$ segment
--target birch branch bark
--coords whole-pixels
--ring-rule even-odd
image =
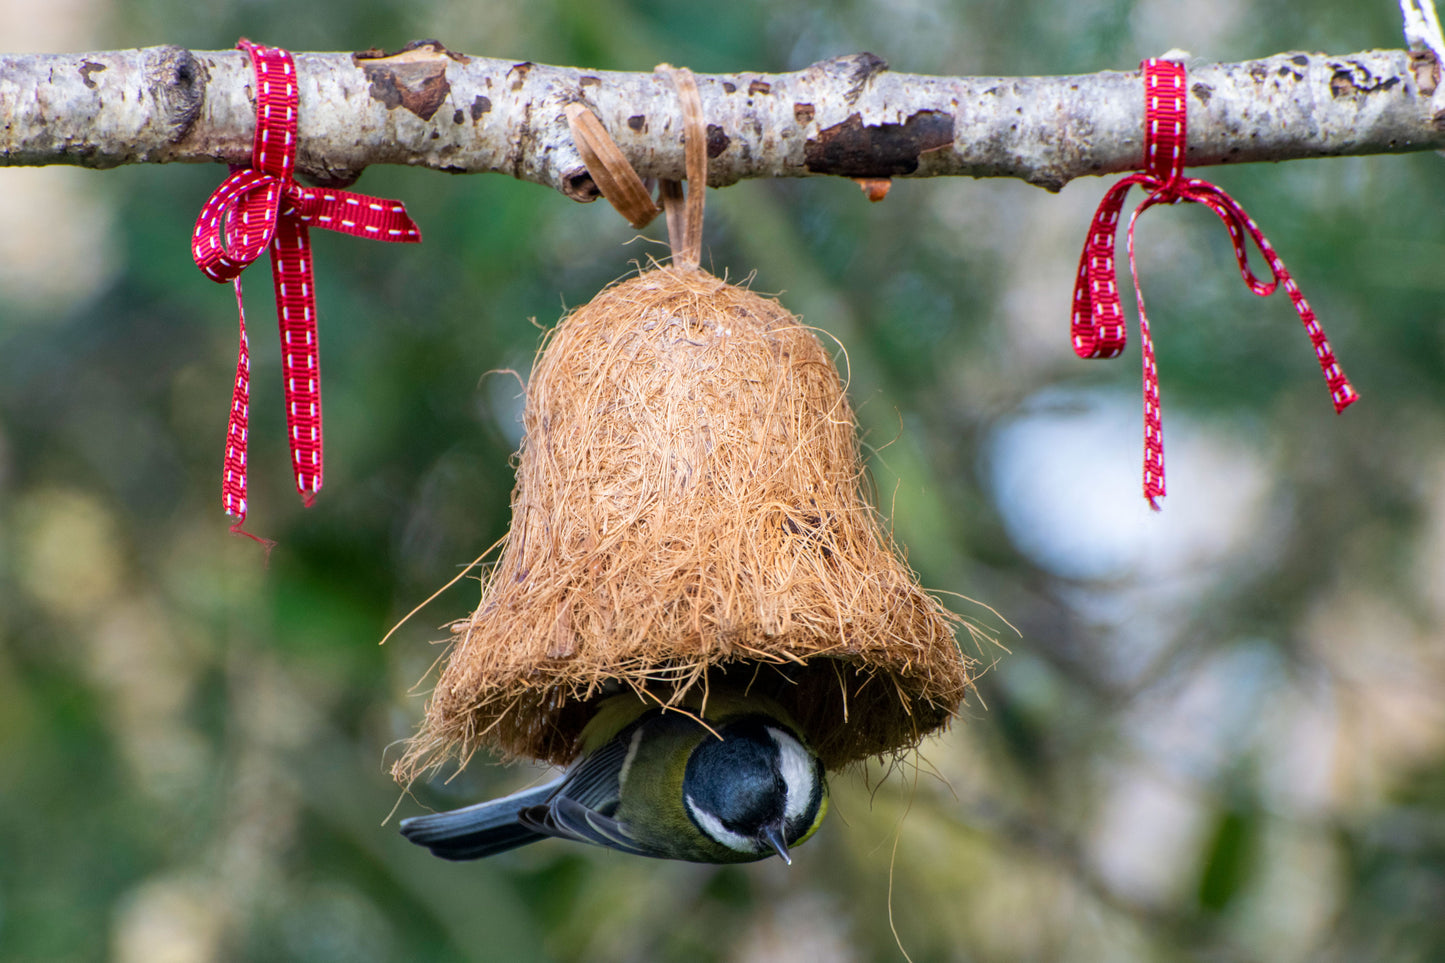
[[[718,187],[753,177],[829,175],[869,178],[957,175],[1015,177],[1054,191],[1076,177],[1136,169],[1141,164],[1143,99],[1139,71],[1048,77],[943,77],[896,73],[871,54],[858,54],[782,74],[698,75],[709,134],[709,183]],[[683,175],[682,120],[672,85],[654,74],[595,71],[467,56],[426,40],[397,53],[296,53],[300,98],[298,171],[319,182],[343,187],[372,164],[403,164],[459,173],[497,172],[549,186],[579,201],[598,194],[571,140],[564,110],[573,101],[591,107],[642,177],[679,178]],[[195,51],[166,47],[67,55],[0,55],[0,166],[62,164],[107,168],[130,163],[202,162],[249,163],[254,123],[249,60],[241,51]],[[1386,49],[1339,56],[1294,52],[1236,64],[1189,63],[1189,166],[1445,149],[1445,110],[1430,103],[1441,78],[1433,56]]]

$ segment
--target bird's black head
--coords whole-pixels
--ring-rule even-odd
[[[690,756],[684,777],[684,798],[689,816],[707,837],[733,850],[757,858],[775,851],[789,861],[787,848],[807,836],[818,823],[826,790],[820,763],[790,729],[765,716],[750,716],[730,722],[718,729],[719,738],[708,734]]]

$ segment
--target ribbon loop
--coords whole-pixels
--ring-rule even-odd
[[[1072,302],[1071,341],[1075,352],[1081,359],[1118,357],[1128,340],[1119,298],[1114,261],[1117,229],[1125,196],[1135,183],[1151,192],[1132,214],[1126,234],[1130,270],[1138,307],[1143,375],[1144,445],[1143,492],[1153,508],[1158,509],[1157,499],[1165,495],[1162,425],[1154,351],[1134,254],[1134,226],[1142,212],[1160,203],[1199,202],[1213,211],[1228,228],[1243,281],[1256,296],[1269,296],[1282,284],[1305,328],[1330,391],[1337,414],[1359,398],[1339,366],[1315,314],[1257,224],[1229,194],[1205,180],[1183,177],[1187,140],[1186,72],[1182,64],[1152,58],[1142,64],[1145,85],[1144,170],[1124,177],[1104,197],[1094,215],[1081,256]],[[1249,265],[1246,238],[1254,242],[1272,272],[1269,282],[1257,277]]]
[[[1095,213],[1081,257],[1073,298],[1071,338],[1075,354],[1084,359],[1117,357],[1127,345],[1127,332],[1118,297],[1114,256],[1116,230],[1124,199],[1131,185],[1144,181],[1143,175],[1128,176],[1109,191]]]
[[[210,197],[198,216],[192,241],[192,254],[197,266],[212,280],[223,282],[234,279],[267,248],[274,234],[280,185],[274,178],[250,169],[239,169],[230,174]]]
[[[251,168],[234,168],[201,209],[192,238],[192,255],[199,269],[214,281],[234,283],[239,317],[240,340],[223,475],[223,502],[226,512],[238,518],[232,529],[241,533],[247,509],[246,486],[250,363],[239,275],[266,250],[270,251],[282,352],[289,443],[297,488],[308,506],[322,486],[322,435],[316,317],[308,227],[317,227],[377,240],[418,243],[421,235],[401,203],[348,192],[304,187],[294,182],[298,96],[293,59],[287,51],[258,45],[242,38],[237,47],[249,53],[255,75],[257,120]]]

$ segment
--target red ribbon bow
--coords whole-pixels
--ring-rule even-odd
[[[249,397],[249,354],[240,274],[269,246],[282,347],[288,432],[297,487],[308,507],[322,484],[322,442],[317,335],[309,230],[312,226],[385,241],[419,243],[421,235],[400,202],[341,191],[303,187],[294,181],[298,97],[294,65],[290,52],[242,40],[236,45],[250,55],[256,79],[257,120],[251,168],[234,168],[199,212],[191,248],[196,264],[211,280],[234,283],[240,326],[239,350],[224,465],[223,500],[226,513],[238,517],[231,529],[240,533],[247,509],[246,462]]]
[[[1166,493],[1157,370],[1134,254],[1134,226],[1141,213],[1157,204],[1185,201],[1204,204],[1218,216],[1229,230],[1243,281],[1257,296],[1269,296],[1282,283],[1305,327],[1330,391],[1337,414],[1359,398],[1339,366],[1315,315],[1269,242],[1238,202],[1212,183],[1182,176],[1187,139],[1185,67],[1169,60],[1149,59],[1142,64],[1145,83],[1145,171],[1127,176],[1110,190],[1096,211],[1080,260],[1073,297],[1071,333],[1074,350],[1080,358],[1115,358],[1127,344],[1126,328],[1119,300],[1114,259],[1116,231],[1123,201],[1131,186],[1138,183],[1152,192],[1132,214],[1127,233],[1129,263],[1139,310],[1143,379],[1145,449],[1143,475],[1143,493],[1154,509]],[[1271,268],[1272,280],[1263,283],[1249,268],[1244,235],[1252,239]]]

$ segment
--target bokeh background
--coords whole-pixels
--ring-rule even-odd
[[[409,249],[316,234],[328,462],[327,489],[304,511],[289,479],[267,270],[248,277],[254,366],[251,529],[279,541],[271,556],[229,533],[219,505],[220,461],[237,335],[231,294],[193,268],[187,244],[195,213],[224,173],[218,166],[0,170],[0,958],[7,961],[814,960],[931,960],[1431,960],[1445,958],[1445,225],[1445,160],[1421,154],[1208,170],[1257,217],[1307,292],[1364,401],[1336,418],[1300,325],[1285,298],[1255,299],[1238,281],[1225,231],[1201,207],[1160,208],[1140,222],[1141,261],[1161,367],[1170,490],[1162,515],[1141,500],[1138,338],[1121,362],[1079,362],[1067,345],[1068,302],[1079,246],[1106,181],[1086,178],[1054,196],[1013,181],[902,181],[876,206],[844,179],[744,183],[710,195],[705,262],[770,294],[844,342],[879,501],[926,585],[992,605],[954,604],[999,631],[976,701],[912,766],[835,776],[835,816],[790,868],[676,866],[552,843],[479,864],[447,865],[401,840],[391,819],[515,789],[537,773],[485,764],[403,796],[385,767],[418,719],[441,625],[475,605],[477,583],[463,580],[379,648],[382,634],[505,531],[520,402],[518,384],[544,327],[660,248],[610,211],[504,178],[374,168],[357,189],[405,200],[426,238]],[[742,0],[722,6],[642,0],[348,0],[0,0],[0,48],[57,52],[170,43],[226,49],[241,35],[301,51],[392,47],[427,36],[472,54],[635,71],[665,60],[708,72],[795,69],[827,56],[870,50],[906,72],[1001,75],[1127,69],[1176,45],[1211,60],[1402,45],[1394,0]]]

